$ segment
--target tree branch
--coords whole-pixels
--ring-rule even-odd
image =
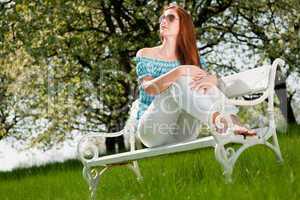
[[[200,8],[199,14],[198,15],[198,19],[194,22],[195,26],[197,26],[202,27],[202,23],[203,25],[207,20],[211,18],[211,17],[223,12],[228,8],[231,6],[234,1],[235,0],[226,0],[222,1],[222,5],[220,1],[219,3],[221,4],[215,5],[217,4],[212,5],[212,1],[210,0],[206,0],[204,4],[204,7]]]

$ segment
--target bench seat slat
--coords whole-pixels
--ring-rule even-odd
[[[148,148],[137,150],[132,152],[128,152],[120,153],[112,155],[100,157],[100,158],[88,161],[86,162],[87,166],[92,167],[102,165],[111,164],[115,164],[129,161],[142,159],[147,157],[151,157],[165,154],[179,152],[208,147],[214,147],[215,145],[215,141],[212,135],[207,137],[199,138],[199,139],[192,141],[185,142],[176,144],[171,144],[164,146]]]

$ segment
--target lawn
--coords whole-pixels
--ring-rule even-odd
[[[124,167],[115,168],[104,175],[97,192],[97,199],[117,200],[162,199],[173,199],[171,200],[192,199],[262,199],[266,200],[283,199],[295,200],[300,198],[300,126],[291,126],[287,133],[279,133],[279,140],[284,160],[284,164],[278,164],[273,153],[268,149],[262,146],[257,146],[244,152],[238,161],[234,170],[232,184],[226,184],[222,175],[222,171],[220,166],[214,158],[214,153],[212,149],[204,149],[181,153],[166,155],[154,158],[139,161],[144,181],[140,183],[136,181],[133,173]],[[0,173],[0,200],[81,200],[88,199],[88,187],[81,174],[82,166],[80,162],[76,161],[69,161],[62,164],[58,163],[36,168],[26,169],[21,169],[7,173]]]

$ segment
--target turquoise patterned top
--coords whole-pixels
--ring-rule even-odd
[[[136,62],[136,70],[139,86],[139,108],[137,114],[136,119],[139,120],[145,111],[154,99],[156,97],[146,93],[140,83],[141,79],[145,77],[146,76],[151,76],[154,78],[156,78],[164,74],[180,65],[180,61],[179,60],[173,61],[168,61],[156,59],[145,57],[135,57],[134,59]],[[201,58],[200,60],[203,67],[207,67],[205,61]]]

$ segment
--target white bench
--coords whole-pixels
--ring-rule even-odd
[[[222,79],[224,83],[222,89],[232,104],[239,106],[254,106],[268,99],[268,114],[269,122],[267,127],[256,129],[258,135],[249,137],[245,137],[241,135],[235,135],[230,129],[224,134],[219,134],[213,131],[211,136],[204,137],[191,141],[157,147],[136,150],[136,133],[137,123],[134,121],[126,124],[125,128],[119,132],[111,133],[88,134],[82,137],[78,144],[78,156],[84,165],[83,172],[83,176],[89,185],[89,189],[91,193],[91,199],[95,198],[96,191],[101,175],[107,170],[117,166],[126,166],[133,170],[138,180],[142,180],[142,178],[137,160],[149,157],[204,148],[212,146],[215,150],[215,156],[217,161],[221,164],[224,169],[224,174],[227,181],[231,181],[231,175],[236,161],[243,151],[252,146],[262,144],[272,149],[276,155],[278,160],[283,162],[277,138],[275,121],[274,116],[274,90],[276,70],[278,65],[284,66],[284,61],[280,59],[276,59],[272,65],[267,65],[224,77]],[[97,140],[109,137],[116,137],[121,135],[129,135],[130,151],[113,155],[99,156],[99,148],[97,145]],[[260,97],[254,100],[244,100],[240,98],[241,96],[254,94],[261,93]],[[242,144],[236,149],[224,146],[232,143]],[[130,114],[132,114],[132,107]]]

